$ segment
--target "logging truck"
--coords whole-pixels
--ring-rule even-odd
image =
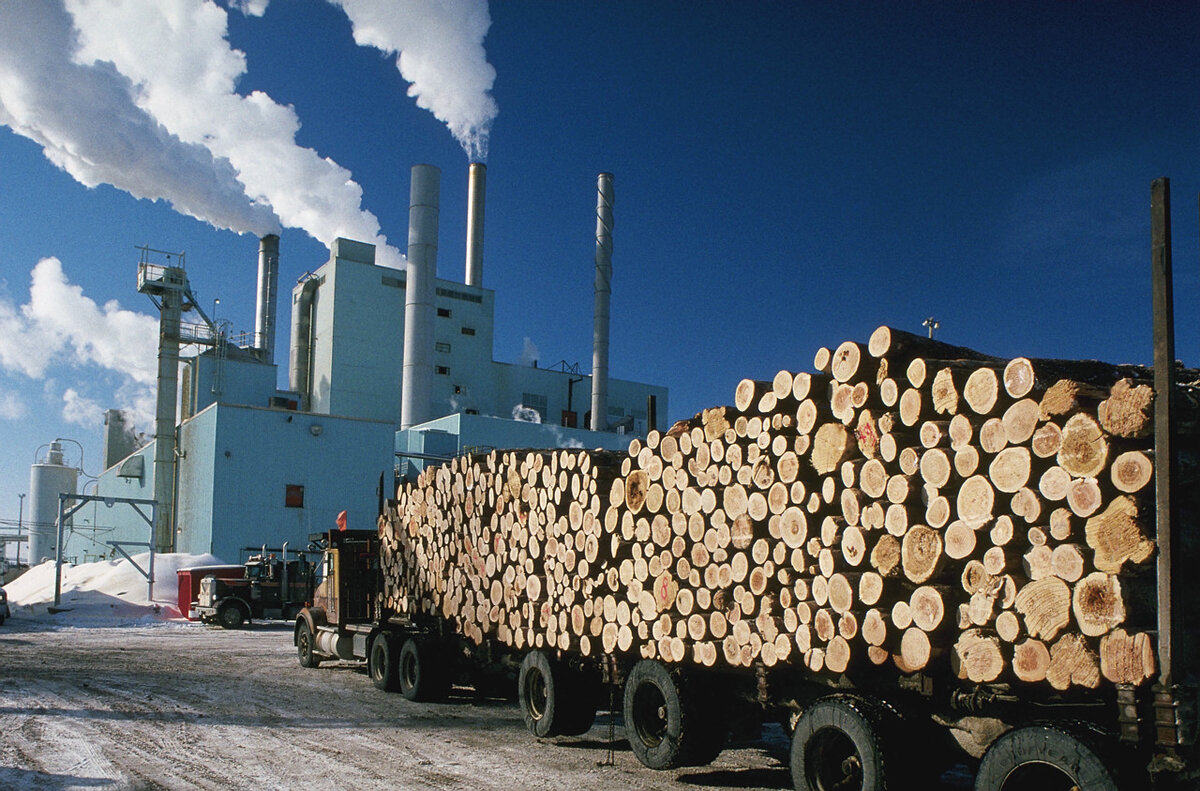
[[[305,668],[327,659],[364,659],[374,685],[414,700],[437,700],[458,683],[485,685],[512,678],[526,726],[537,737],[580,735],[591,729],[598,710],[616,710],[635,757],[653,770],[709,763],[722,750],[733,726],[778,721],[792,733],[791,770],[796,789],[877,789],[928,785],[951,760],[974,763],[978,790],[1194,788],[1197,587],[1176,584],[1197,559],[1194,524],[1200,497],[1200,391],[1190,385],[1154,383],[1161,370],[1084,361],[999,359],[881,326],[864,345],[851,341],[815,354],[816,373],[779,372],[772,381],[742,380],[732,401],[631,443],[628,453],[575,450],[491,451],[428,468],[385,503],[375,531],[333,531],[323,536],[323,581],[295,624],[295,645]],[[1168,405],[1175,410],[1174,446],[1166,450],[1155,424]],[[1192,382],[1200,373],[1168,369]]]
[[[770,381],[742,380],[731,401],[631,443],[627,453],[575,450],[491,451],[426,468],[382,507],[377,530],[328,533],[322,584],[294,627],[300,663],[308,668],[328,658],[365,659],[375,685],[415,699],[437,699],[456,682],[512,675],[526,726],[537,737],[582,735],[602,708],[619,714],[634,756],[653,770],[708,763],[721,751],[734,724],[777,720],[791,732],[790,769],[797,790],[925,788],[954,755],[976,766],[976,790],[1199,788],[1196,745],[1200,587],[1185,580],[1200,559],[1200,373],[1175,363],[1165,178],[1153,186],[1154,368],[1083,361],[997,358],[883,326],[867,340],[817,350],[812,373],[781,371]]]

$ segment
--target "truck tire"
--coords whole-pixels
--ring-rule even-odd
[[[899,767],[891,756],[898,738],[891,713],[885,708],[858,697],[849,695],[834,695],[819,700],[804,710],[797,723],[793,736],[790,760],[791,772],[795,791],[884,791],[890,779],[893,788],[901,787],[894,776]]]
[[[242,606],[236,602],[227,602],[218,610],[217,615],[218,622],[221,627],[227,629],[240,629],[247,621],[246,614]]]
[[[976,777],[975,791],[1007,791],[1035,789],[1050,791],[1077,789],[1081,791],[1117,791],[1119,786],[1114,772],[1105,758],[1112,751],[1104,749],[1101,736],[1085,726],[1054,723],[1040,723],[1011,730],[995,740],[984,755]]]
[[[709,690],[703,697],[692,690],[689,676],[681,669],[669,670],[658,661],[643,659],[635,665],[626,680],[623,707],[626,734],[635,755],[647,768],[659,770],[688,765],[702,765],[711,762],[723,747],[728,734],[728,718]]]
[[[312,630],[307,621],[301,621],[297,628],[296,641],[299,663],[304,668],[316,668],[322,660],[315,652],[315,642]]]
[[[414,637],[405,641],[399,654],[398,667],[399,690],[407,700],[418,702],[438,701],[447,697],[451,685],[449,676],[444,665],[445,659],[439,655],[436,644],[432,641]]]
[[[561,735],[575,736],[587,732],[593,724],[597,707],[597,685],[591,677],[553,659],[542,650],[534,650],[527,653],[522,662],[517,682],[518,698],[527,729],[536,737],[543,738]]]
[[[381,632],[373,639],[368,656],[368,671],[374,685],[378,689],[389,692],[395,692],[400,689],[399,668],[399,660],[398,653],[395,649],[395,640],[385,632]]]

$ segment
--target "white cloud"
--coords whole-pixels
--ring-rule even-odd
[[[25,417],[28,413],[28,409],[24,402],[17,394],[10,392],[0,391],[0,419],[15,420]]]
[[[115,300],[101,305],[84,295],[80,287],[69,282],[57,257],[40,260],[31,273],[30,301],[19,307],[0,299],[0,336],[6,340],[0,347],[0,369],[22,374],[32,379],[44,379],[44,392],[56,401],[60,396],[57,380],[46,376],[51,367],[65,365],[88,375],[88,381],[95,385],[98,371],[111,371],[117,382],[112,395],[114,406],[128,410],[135,425],[152,425],[154,411],[158,325],[157,317],[123,309]],[[85,397],[77,388],[67,388],[62,395],[64,420],[93,427],[103,420],[103,410],[93,398]],[[0,418],[23,416],[24,405],[0,392]]]
[[[203,145],[216,157],[229,162],[252,199],[271,206],[285,226],[300,228],[328,246],[339,236],[376,244],[378,263],[400,267],[404,257],[380,235],[377,217],[361,208],[362,190],[345,168],[294,141],[301,123],[292,107],[279,105],[261,91],[239,96],[235,83],[246,71],[246,56],[227,41],[227,11],[206,0],[125,0],[118,4],[103,0],[64,0],[79,34],[75,62],[93,69],[103,69],[108,63],[132,83],[136,105],[186,143]]]
[[[498,113],[498,107],[490,93],[496,77],[495,69],[487,62],[483,41],[491,23],[486,0],[399,0],[393,3],[381,3],[376,0],[329,0],[343,9],[353,24],[354,40],[361,46],[371,46],[389,55],[397,55],[396,65],[404,79],[410,83],[408,95],[446,124],[472,160],[486,160],[490,125]]]
[[[240,11],[247,16],[262,17],[266,10],[270,0],[230,0],[229,5],[234,8]]]
[[[66,357],[79,366],[93,365],[120,373],[138,383],[151,384],[156,377],[157,318],[121,308],[115,300],[101,306],[83,294],[80,287],[69,283],[58,258],[49,257],[39,261],[31,273],[30,301],[18,309],[0,300],[0,330],[9,342],[0,345],[0,367],[21,372],[32,378],[41,378],[50,362]]]
[[[97,428],[103,424],[104,410],[97,402],[81,395],[74,388],[68,388],[63,394],[63,404],[62,416],[65,421],[88,428]]]

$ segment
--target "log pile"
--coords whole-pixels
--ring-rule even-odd
[[[1152,389],[1148,369],[1091,362],[995,358],[881,326],[865,344],[850,342],[816,353],[813,373],[779,372],[772,381],[742,380],[728,406],[715,407],[630,445],[628,454],[582,450],[493,451],[425,470],[414,484],[402,486],[380,525],[384,549],[385,608],[445,618],[475,643],[493,639],[519,650],[538,647],[592,655],[614,653],[709,666],[793,665],[833,677],[850,672],[950,672],[967,681],[1045,683],[1058,690],[1098,687],[1103,681],[1138,684],[1154,676]]]

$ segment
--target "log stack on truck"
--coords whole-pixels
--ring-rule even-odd
[[[328,534],[329,546],[356,540],[357,575],[326,565],[326,585],[366,579],[356,595],[325,598],[361,602],[354,625],[344,615],[299,622],[307,664],[331,656],[367,658],[376,683],[417,699],[442,696],[454,679],[453,666],[519,668],[518,692],[530,730],[540,736],[583,732],[617,689],[629,740],[638,758],[655,769],[711,760],[724,743],[732,716],[752,706],[795,727],[793,768],[798,788],[834,788],[833,776],[873,789],[874,778],[904,773],[916,739],[956,732],[982,762],[980,778],[1035,776],[1040,771],[1099,778],[1111,788],[1150,730],[1148,685],[1155,677],[1153,390],[1148,369],[1088,362],[995,359],[881,326],[865,345],[849,342],[816,354],[817,374],[781,372],[770,382],[742,381],[730,406],[716,407],[631,445],[628,454],[580,450],[493,451],[428,469],[398,492],[374,531]],[[1195,416],[1193,389],[1180,387],[1177,402]],[[1124,729],[1134,736],[1125,752],[1114,737]],[[1194,668],[1193,644],[1185,640],[1184,660]],[[1194,442],[1181,450],[1194,461]]]
[[[818,350],[813,373],[781,372],[770,381],[742,380],[731,401],[631,444],[627,455],[585,450],[500,451],[457,458],[402,485],[359,552],[358,620],[329,614],[350,579],[327,552],[326,582],[295,628],[302,665],[328,657],[365,658],[376,685],[422,700],[444,695],[463,670],[514,670],[526,726],[538,737],[584,733],[600,708],[618,710],[634,755],[655,770],[709,762],[723,749],[732,723],[752,716],[784,722],[792,731],[791,772],[797,790],[920,788],[951,743],[978,763],[977,790],[1196,788],[1197,627],[1200,587],[1185,583],[1200,554],[1195,527],[1200,507],[1200,392],[1196,373],[1175,366],[1169,321],[1169,255],[1161,251],[1161,214],[1155,214],[1156,355],[1154,369],[1080,361],[1000,359],[882,326],[866,340]]]

